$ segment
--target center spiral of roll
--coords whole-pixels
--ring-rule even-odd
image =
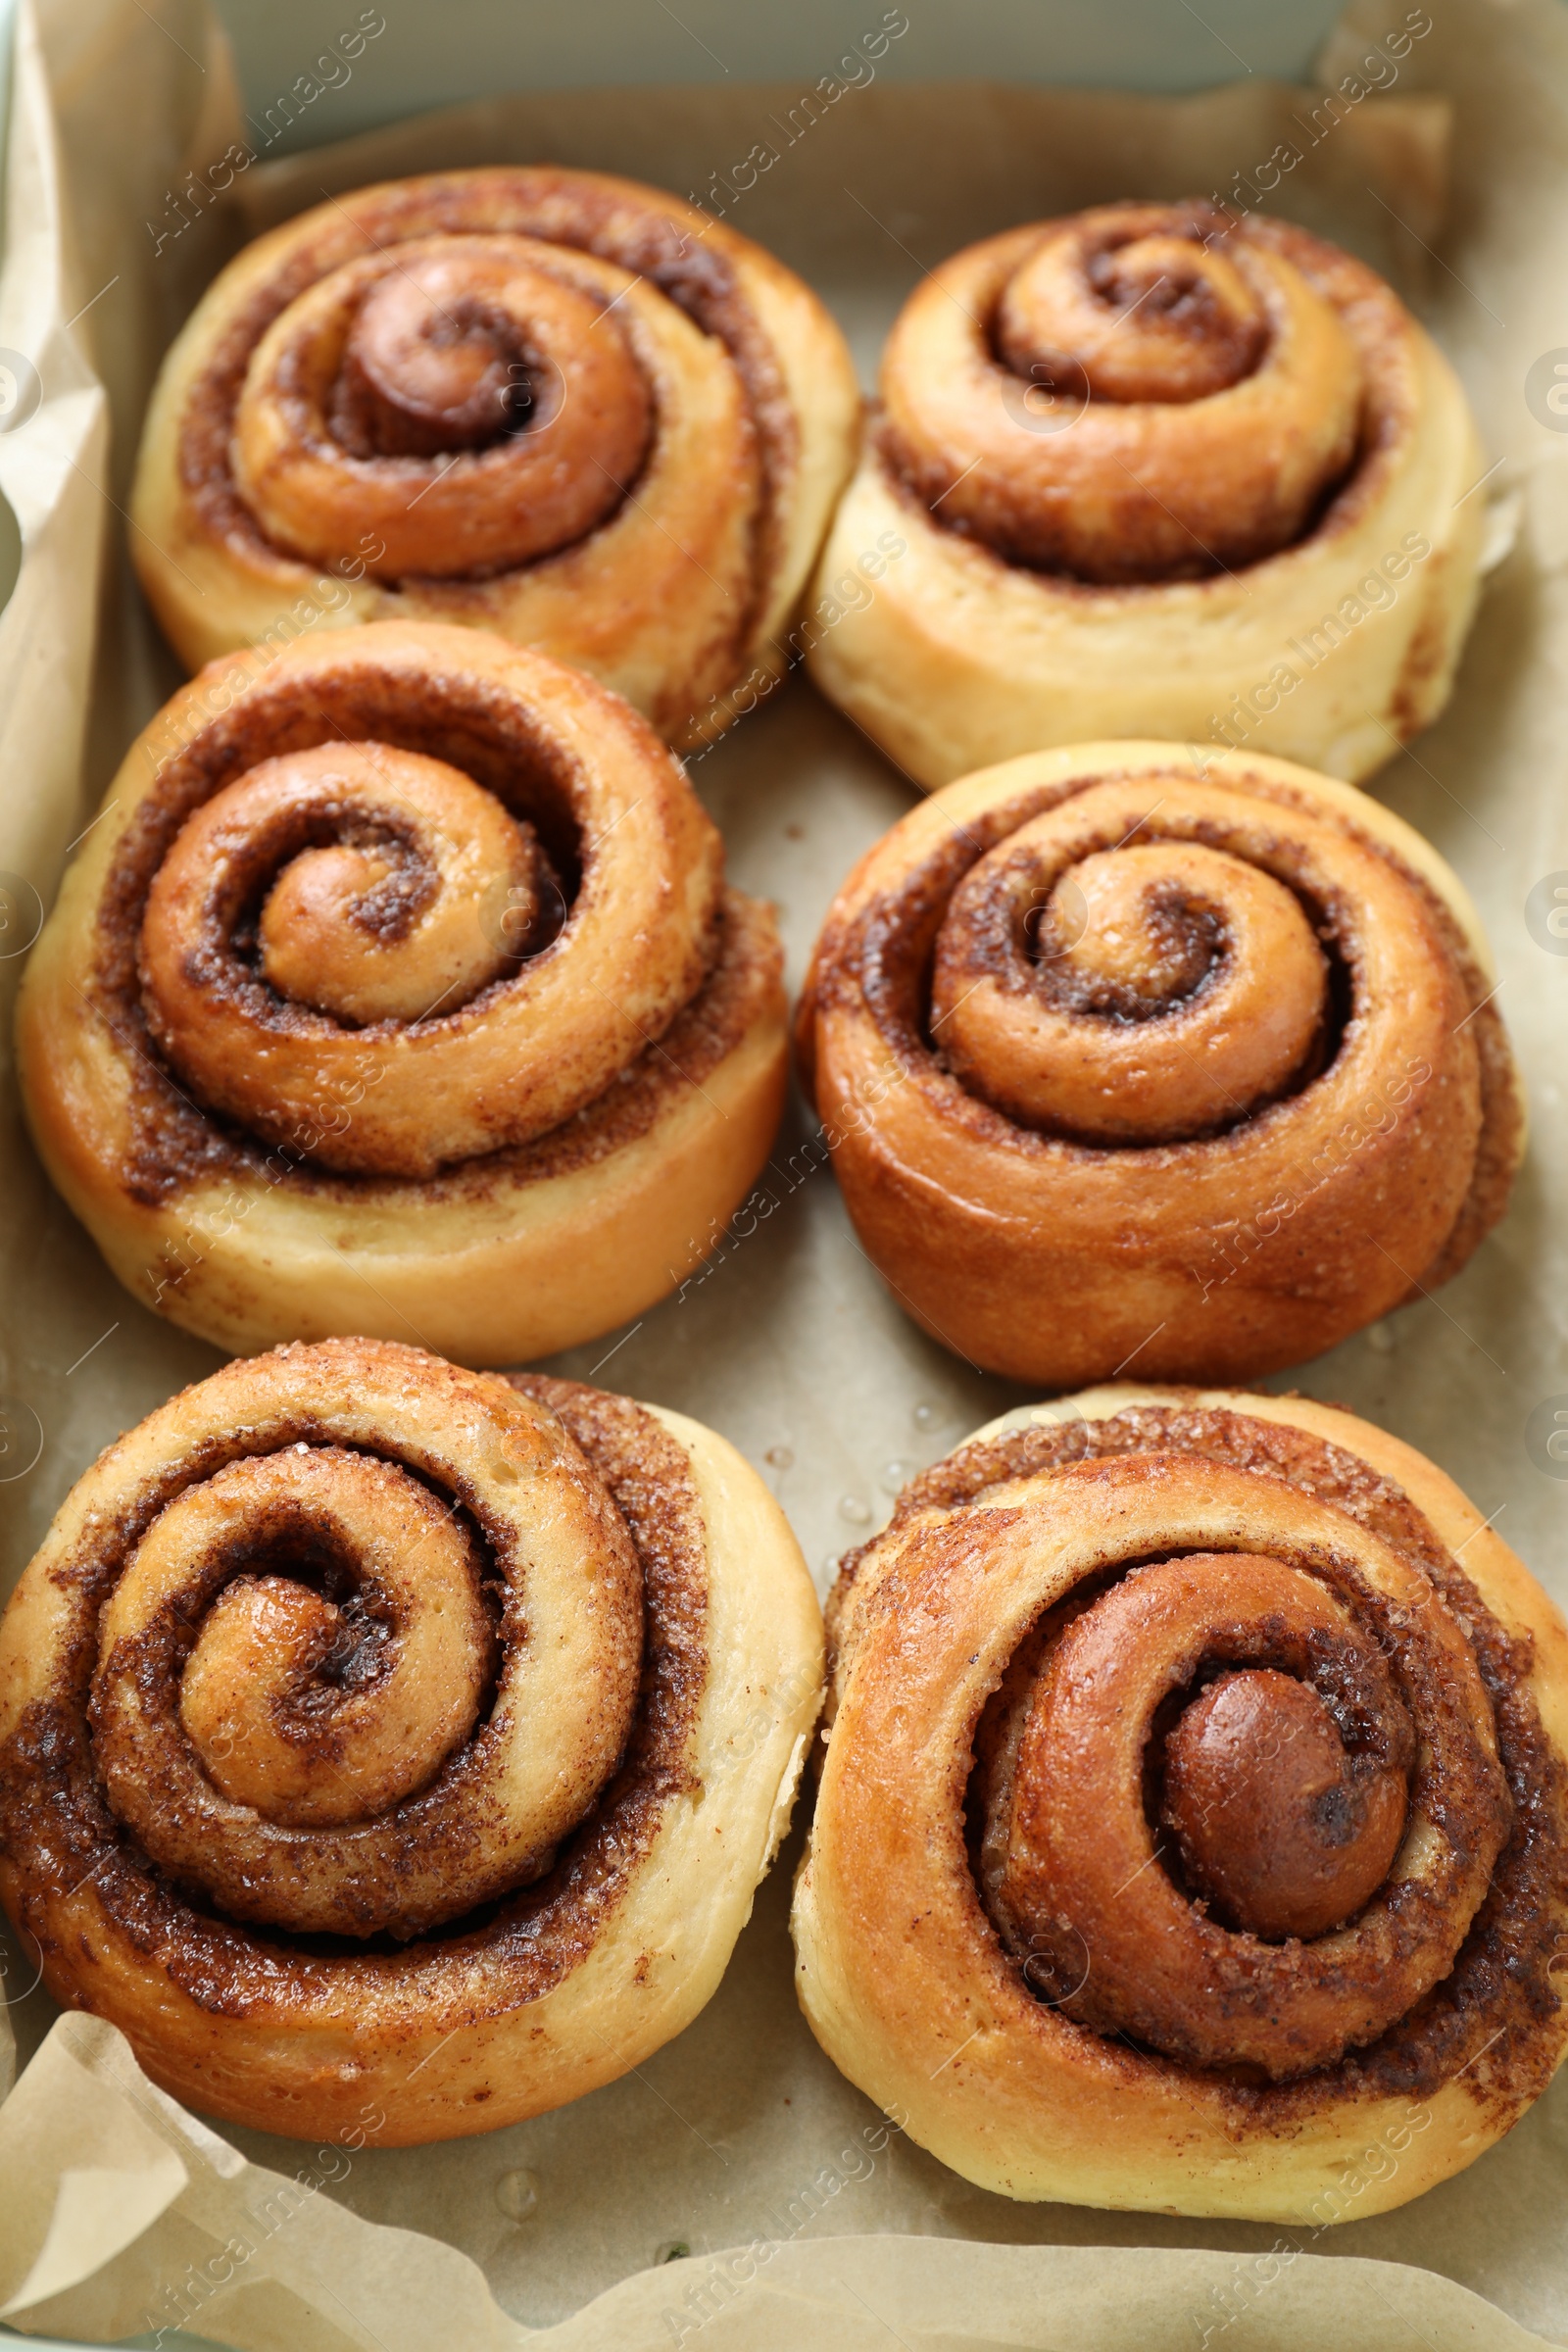
[[[1029,1519],[1004,1549],[1044,1544],[1050,1597],[1008,1661],[976,1733],[977,1881],[986,1906],[1034,1992],[1079,2021],[1192,2065],[1242,2069],[1250,2079],[1289,2082],[1380,2038],[1449,1972],[1485,1895],[1513,1818],[1488,1698],[1463,1639],[1432,1588],[1381,1538],[1340,1522],[1279,1482],[1212,1463],[1157,1456],[1058,1468],[1037,1499],[1014,1491]],[[1200,1548],[1192,1538],[1201,1526],[1225,1533],[1225,1548]],[[1166,1541],[1154,1557],[1141,1551],[1157,1520]]]
[[[1048,238],[1005,287],[998,315],[998,345],[1014,372],[1064,394],[1080,383],[1093,398],[1122,402],[1184,402],[1220,392],[1253,371],[1270,333],[1267,309],[1256,288],[1225,254],[1170,226],[1121,240],[1066,228]]]
[[[1334,305],[1262,227],[1204,205],[1115,205],[990,240],[954,257],[910,300],[891,336],[882,371],[888,446],[898,467],[948,527],[970,533],[1012,562],[1109,585],[1196,576],[1255,562],[1299,539],[1349,466],[1356,449],[1364,379],[1353,340]]]
[[[455,1374],[432,1401],[398,1395],[404,1365],[392,1351],[354,1342],[364,1402],[307,1415],[308,1436],[292,1436],[289,1390],[312,1375],[283,1357],[236,1368],[250,1377],[258,1417],[230,1461],[182,1485],[153,1512],[100,1614],[90,1715],[107,1805],[156,1864],[233,1918],[299,1933],[417,1936],[541,1875],[598,1796],[624,1748],[636,1706],[642,1638],[640,1568],[625,1524],[595,1473],[555,1420],[482,1375]],[[371,1450],[357,1424],[378,1418],[380,1450]]]
[[[353,631],[318,664],[308,710],[286,681],[254,697],[254,714],[229,751],[199,763],[200,781],[175,780],[184,820],[150,843],[137,950],[140,1012],[183,1092],[258,1138],[344,1171],[414,1177],[535,1139],[589,1103],[663,1033],[703,983],[715,957],[722,846],[673,760],[627,705],[542,655],[496,648],[486,667],[471,631],[408,644],[393,634]]]
[[[1270,1940],[1324,1934],[1348,1920],[1370,1899],[1394,1861],[1406,1812],[1406,1779],[1413,1741],[1407,1716],[1386,1689],[1368,1739],[1309,1682],[1271,1668],[1223,1675],[1185,1709],[1165,1744],[1166,1803],[1161,1819],[1177,1836],[1185,1878],[1200,1890],[1223,1922]]]
[[[179,1722],[208,1777],[228,1800],[288,1825],[338,1824],[379,1812],[423,1786],[474,1726],[495,1647],[480,1591],[481,1567],[471,1539],[416,1481],[387,1462],[335,1449],[305,1449],[232,1465],[171,1505],[140,1547],[134,1575],[163,1597],[180,1589],[185,1564],[218,1551],[256,1561],[221,1587],[208,1610],[180,1678]]]
[[[975,864],[955,893],[937,936],[932,985],[931,1035],[964,1086],[1021,1124],[1096,1143],[1152,1145],[1215,1133],[1302,1083],[1324,1056],[1330,967],[1300,897],[1263,861],[1279,862],[1264,826],[1216,824],[1219,808],[1188,804],[1179,813],[1108,785],[1092,790],[1024,824]]]
[[[531,562],[581,539],[618,506],[640,470],[655,423],[652,393],[620,324],[600,289],[573,283],[554,250],[523,236],[425,237],[330,270],[284,308],[255,348],[235,414],[231,452],[237,485],[264,532],[278,546],[318,564],[343,564],[379,542],[370,567],[387,578],[478,576]]]
[[[231,1087],[207,987],[224,947],[252,923],[255,933],[254,974],[279,999],[358,1027],[385,1020],[415,1022],[443,1004],[454,1010],[510,968],[505,932],[527,941],[554,881],[531,827],[514,821],[497,801],[446,763],[383,744],[345,744],[264,760],[206,804],[185,825],[153,884],[143,927],[144,982],[168,1052],[236,1116],[266,1116],[245,1086]]]
[[[1094,2023],[1132,2031],[1158,2047],[1209,2063],[1245,2058],[1274,2076],[1309,2071],[1383,2031],[1409,2007],[1411,1979],[1401,1970],[1347,1969],[1343,1937],[1387,1880],[1405,1831],[1415,1732],[1377,1642],[1313,1576],[1265,1555],[1197,1553],[1140,1569],[1079,1614],[1054,1643],[1032,1687],[1013,1763],[997,1906],[1033,1964]],[[1233,1982],[1266,1997],[1239,2042],[1223,1994]],[[1160,1785],[1155,1868],[1144,1868],[1152,1775]],[[1374,1934],[1381,1962],[1391,1961],[1398,1938]],[[1206,1998],[1210,1984],[1221,1992],[1218,2016]]]

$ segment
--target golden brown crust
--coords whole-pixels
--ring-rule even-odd
[[[816,1605],[786,1526],[739,1456],[697,1426],[572,1384],[477,1375],[384,1342],[336,1341],[227,1366],[117,1442],[69,1497],[0,1627],[0,1888],[57,1998],[119,2024],[155,2080],[206,2111],[301,2136],[359,2128],[394,2145],[464,2134],[540,2112],[626,2071],[686,2023],[713,1988],[782,1826],[819,1688]],[[368,1732],[395,1750],[407,1725],[410,1671],[449,1688],[456,1662],[410,1654],[428,1555],[401,1547],[398,1491],[426,1494],[470,1556],[456,1570],[494,1645],[473,1724],[390,1805],[346,1813],[341,1767]],[[193,1663],[231,1642],[234,1609],[252,1608],[263,1583],[338,1614],[338,1640],[306,1654],[282,1640],[230,1725],[230,1748],[189,1743]],[[252,1730],[293,1751],[287,1790],[238,1801],[210,1779]],[[171,1771],[209,1829],[159,1801]],[[302,1788],[332,1817],[301,1824]],[[142,1605],[157,1576],[175,1580],[150,1614]]]
[[[855,454],[859,401],[844,340],[813,294],[767,253],[668,195],[605,174],[541,168],[446,172],[359,190],[258,239],[216,282],[169,356],[149,415],[132,505],[138,566],[165,628],[192,667],[236,645],[269,640],[303,600],[356,618],[424,617],[481,626],[567,659],[625,693],[670,740],[706,739],[729,720],[729,691],[750,671],[777,674],[781,640]]]
[[[237,1348],[358,1329],[418,1338],[470,1360],[514,1361],[587,1338],[650,1304],[699,1262],[766,1155],[785,1084],[781,955],[769,911],[723,889],[721,846],[677,764],[628,708],[577,672],[472,631],[381,623],[218,665],[173,700],[130,753],[41,940],[25,985],[19,1039],[29,1118],[46,1165],[123,1281],[182,1325]],[[488,844],[496,825],[513,845],[511,880]]]
[[[880,416],[823,556],[824,581],[891,530],[906,548],[870,602],[841,622],[811,656],[818,682],[923,786],[1032,749],[1114,732],[1245,745],[1356,779],[1443,707],[1474,602],[1486,467],[1461,388],[1428,337],[1375,272],[1302,229],[1253,214],[1239,221],[1205,204],[1112,206],[1017,229],[956,254],[911,296],[886,348]]]
[[[1264,234],[1209,206],[1120,205],[1011,232],[965,250],[917,287],[897,321],[882,363],[887,461],[950,528],[976,538],[1010,561],[1103,585],[1203,575],[1252,563],[1299,539],[1346,476],[1360,438],[1364,372],[1395,334],[1392,297],[1380,332],[1352,333],[1353,303],[1318,241]]]
[[[1523,1146],[1523,1106],[1479,928],[1458,884],[1426,843],[1357,793],[1276,760],[1109,742],[1023,759],[950,787],[901,822],[851,875],[828,916],[800,1011],[800,1049],[851,1213],[868,1252],[923,1326],[980,1365],[1055,1388],[1113,1374],[1131,1360],[1150,1377],[1246,1378],[1315,1354],[1459,1266],[1502,1211]]]
[[[802,1999],[820,2040],[870,2096],[909,2108],[911,2133],[972,2180],[1015,2195],[1274,2220],[1328,2221],[1384,2210],[1459,2169],[1506,2130],[1551,2078],[1568,2038],[1551,1968],[1563,1923],[1568,1822],[1568,1632],[1541,1590],[1438,1471],[1351,1415],[1298,1399],[1114,1386],[1007,1417],[905,1490],[889,1530],[846,1563],[830,1611],[833,1727],[813,1830],[795,1898]],[[1236,1760],[1254,1781],[1301,1774],[1273,1683],[1324,1702],[1349,1782],[1394,1775],[1402,1820],[1396,1860],[1375,1891],[1307,1938],[1225,1919],[1223,1893],[1190,1881],[1169,1826],[1172,1740],[1201,1735],[1216,1694],[1250,1684],[1266,1739]],[[1321,1629],[1296,1649],[1298,1606]],[[1355,1827],[1336,1800],[1335,1835]]]

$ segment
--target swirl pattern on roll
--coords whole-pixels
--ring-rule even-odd
[[[1135,1353],[1152,1376],[1245,1377],[1312,1355],[1459,1268],[1502,1211],[1522,1145],[1522,1111],[1484,940],[1457,881],[1419,836],[1358,794],[1282,762],[1107,743],[1018,760],[951,787],[898,825],[850,877],[828,917],[801,1011],[801,1047],[849,1207],[871,1256],[928,1330],[989,1368],[1061,1387],[1113,1372]]]
[[[1342,2219],[1316,2203],[1401,2110],[1433,2134],[1354,2210],[1378,2211],[1468,2163],[1539,2094],[1568,2046],[1568,2026],[1553,1980],[1568,1851],[1568,1634],[1544,1594],[1441,1472],[1348,1413],[1300,1400],[1112,1388],[1011,1417],[910,1484],[887,1532],[845,1561],[830,1606],[832,1732],[796,1924],[804,2006],[829,2052],[872,2097],[912,2107],[911,2133],[969,2178],[1015,2195],[1282,2219]]]
[[[1346,475],[1359,445],[1365,377],[1355,336],[1334,302],[1292,258],[1290,245],[1207,206],[1110,206],[977,246],[909,300],[883,362],[887,449],[918,496],[1008,560],[1105,584],[1200,576],[1275,554],[1306,531]]]
[[[670,738],[724,724],[726,692],[750,666],[773,675],[781,636],[853,457],[858,400],[844,342],[814,295],[760,249],[661,192],[598,173],[498,168],[377,185],[329,202],[259,240],[220,276],[169,357],[150,415],[134,500],[139,567],[166,628],[191,663],[262,636],[317,581],[359,617],[428,617],[476,622],[578,663],[622,691]]]
[[[630,707],[577,671],[473,631],[385,623],[300,643],[270,661],[242,656],[176,698],[131,754],[29,972],[22,1050],[34,1129],[61,1186],[141,1295],[230,1345],[367,1327],[421,1334],[468,1356],[525,1357],[636,1312],[681,1276],[710,1214],[719,1226],[766,1152],[782,1087],[782,996],[770,915],[724,888],[721,843],[675,760]],[[551,1263],[574,1242],[583,1293],[529,1320]],[[604,1299],[591,1302],[597,1224],[611,1209],[645,1230],[597,1237]],[[427,1296],[406,1295],[399,1258],[430,1266]],[[195,1258],[189,1275],[163,1282],[174,1248]],[[227,1226],[212,1234],[208,1201],[219,1187]],[[367,1230],[357,1291],[341,1280]]]
[[[398,251],[330,271],[275,318],[253,353],[233,416],[235,493],[264,536],[298,557],[326,565],[351,563],[367,531],[382,547],[371,567],[382,577],[482,575],[549,556],[585,535],[612,512],[642,468],[654,420],[650,388],[603,293],[561,280],[526,239],[447,236],[408,240]]]
[[[1188,201],[1114,204],[1025,225],[961,249],[924,275],[894,323],[880,367],[880,404],[817,572],[824,593],[865,548],[901,548],[880,588],[811,649],[817,682],[915,779],[928,788],[1029,750],[1116,734],[1242,745],[1359,780],[1443,708],[1476,599],[1489,466],[1455,371],[1390,286],[1363,263],[1290,222]]]
[[[368,1033],[385,1053],[384,1075],[342,1135],[321,1134],[312,1156],[349,1170],[421,1176],[477,1152],[531,1141],[594,1100],[696,993],[715,956],[722,858],[716,835],[652,739],[614,730],[619,713],[555,665],[518,670],[543,741],[561,747],[556,788],[583,851],[581,877],[571,906],[533,826],[453,765],[380,741],[329,742],[257,762],[188,814],[148,885],[140,945],[142,999],[149,1029],[174,1071],[206,1103],[270,1141],[288,1142],[365,1067]],[[624,822],[639,814],[617,766],[646,778],[647,825]],[[597,774],[570,756],[592,729]]]
[[[762,1508],[752,1532],[778,1630],[720,1657],[714,1585],[738,1573],[707,1497],[717,1440],[573,1383],[466,1373],[408,1347],[350,1340],[233,1364],[165,1407],[106,1454],[68,1502],[0,1631],[0,1884],[56,1997],[120,2023],[156,2079],[207,2109],[304,2135],[365,2099],[386,2100],[392,2141],[452,2136],[548,2107],[622,2071],[702,2004],[745,1914],[815,1699],[810,1595],[783,1523]],[[683,1939],[700,1986],[682,1984],[668,1876],[710,1918]],[[718,1729],[749,1709],[767,1725],[740,1766],[725,1756]],[[733,1853],[692,1839],[687,1817],[707,1799],[735,1837]],[[643,2000],[656,1958],[670,1982]]]

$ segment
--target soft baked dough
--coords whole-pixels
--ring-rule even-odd
[[[1306,2225],[1369,2218],[1461,2170],[1502,2134],[1549,2081],[1568,2039],[1555,1964],[1565,1924],[1562,1862],[1568,1827],[1568,1628],[1539,1586],[1449,1479],[1411,1447],[1345,1411],[1304,1398],[1120,1385],[1008,1414],[906,1490],[890,1529],[849,1559],[829,1606],[831,1737],[793,1910],[801,2001],[819,2040],[845,2073],[943,2161],[979,2185],[1013,2197]],[[1262,1549],[1297,1559],[1343,1603],[1363,1614],[1380,1578],[1395,1597],[1376,1637],[1410,1706],[1463,1733],[1465,1712],[1407,1680],[1417,1648],[1472,1690],[1469,1738],[1481,1776],[1500,1753],[1514,1824],[1454,1970],[1370,2047],[1280,2082],[1187,2062],[1074,2014],[1095,1951],[1062,1984],[1008,1949],[984,1904],[964,1819],[982,1715],[1043,1606],[1087,1574],[1089,1594],[1140,1560]],[[1395,1872],[1418,1878],[1447,1853],[1462,1877],[1472,1858],[1465,1799],[1422,1759],[1412,1783],[1412,1823]],[[1207,2030],[1223,2040],[1227,2012],[1200,1979],[1193,1993]],[[1324,1945],[1262,1945],[1287,1971]],[[1096,1813],[1082,1823],[1092,1844],[1108,1840],[1113,1824]],[[1163,1873],[1144,1825],[1145,1868]]]
[[[466,1372],[406,1347],[351,1339],[235,1363],[176,1396],[108,1449],[70,1494],[0,1626],[0,1890],[56,1998],[116,2023],[155,2081],[201,2111],[290,2135],[411,2144],[484,2131],[554,2108],[636,2067],[694,2018],[713,1991],[783,1833],[821,1693],[821,1617],[795,1539],[762,1483],[725,1441],[683,1416],[566,1383]],[[369,1467],[379,1487],[404,1487],[478,1554],[466,1574],[498,1580],[482,1615],[497,1651],[489,1679],[433,1775],[368,1817],[341,1801],[333,1745],[370,1740],[406,1757],[412,1717],[461,1680],[453,1660],[400,1658],[410,1599],[435,1592],[432,1548],[405,1546],[386,1499],[334,1541],[331,1516]],[[274,1683],[237,1691],[219,1731],[192,1711],[191,1641],[216,1673],[237,1639],[227,1617],[249,1604]],[[298,1785],[242,1804],[216,1786],[246,1735],[293,1722]],[[338,1560],[331,1639],[290,1657],[279,1599],[323,1606],[312,1538]],[[122,1833],[127,1813],[160,1844],[192,1835],[170,1876]],[[335,1905],[334,1943],[268,1923]],[[160,1592],[192,1595],[172,1650]],[[177,1818],[155,1799],[177,1765],[188,1811]],[[515,1844],[493,1881],[497,1815]],[[301,1789],[314,1793],[326,1819],[302,1823]],[[238,1488],[264,1471],[269,1492],[247,1504]],[[441,1933],[411,1927],[415,1902]]]
[[[608,174],[543,167],[445,172],[372,186],[330,201],[262,236],[220,273],[167,355],[149,409],[131,501],[133,556],[160,621],[188,666],[309,627],[404,617],[471,624],[558,655],[621,692],[671,741],[706,742],[784,670],[787,630],[857,450],[861,403],[845,340],[815,294],[763,249],[670,195]],[[535,401],[530,421],[499,438],[504,406],[520,383]],[[383,318],[389,298],[413,314]]]
[[[1420,835],[1354,788],[1264,757],[1143,741],[1083,744],[1023,758],[958,781],[915,808],[859,861],[829,909],[798,1013],[800,1051],[851,1215],[868,1254],[923,1327],[973,1363],[1055,1390],[1130,1369],[1157,1378],[1246,1379],[1312,1356],[1459,1269],[1504,1210],[1525,1139],[1522,1095],[1497,1006],[1492,956],[1462,885]]]
[[[175,1322],[233,1350],[349,1332],[417,1340],[473,1363],[525,1361],[612,1328],[674,1289],[710,1249],[764,1159],[782,1107],[787,1054],[780,949],[770,908],[722,887],[722,847],[677,763],[627,705],[576,671],[475,630],[382,622],[225,659],[176,695],[129,751],[34,951],[21,999],[19,1048],[28,1121],[49,1173],[127,1289]],[[496,860],[480,845],[468,869],[445,803],[415,802],[429,772],[513,834],[522,876],[493,906]],[[331,1000],[369,983],[407,991],[401,1011],[358,1022]],[[291,963],[253,970],[254,858],[267,887],[260,943],[298,949]],[[444,907],[473,961],[448,994]],[[362,902],[388,914],[384,939],[354,915]],[[391,859],[391,873],[368,882],[353,858]],[[336,777],[352,768],[356,795],[338,806]]]
[[[883,366],[883,412],[836,515],[819,572],[822,589],[877,545],[905,547],[867,599],[836,619],[808,656],[815,680],[915,782],[928,789],[1027,751],[1108,735],[1145,735],[1281,756],[1354,781],[1377,769],[1443,709],[1473,610],[1485,519],[1487,464],[1459,379],[1431,339],[1373,270],[1300,228],[1256,215],[1221,225],[1220,252],[1284,269],[1341,321],[1363,374],[1357,452],[1346,475],[1286,544],[1215,561],[1202,495],[1242,443],[1257,438],[1271,484],[1297,454],[1300,421],[1235,412],[1267,368],[1201,398],[1091,403],[1087,419],[1131,418],[1140,438],[1112,452],[1092,499],[1067,464],[1085,418],[1054,424],[1042,390],[992,347],[998,310],[1052,237],[1067,230],[1103,239],[1144,229],[1152,216],[1204,267],[1214,230],[1209,207],[1138,205],[1025,227],[966,249],[929,274],[895,329]],[[1054,496],[1097,513],[1134,505],[1135,474],[1158,522],[1168,521],[1173,491],[1157,468],[1166,426],[1194,439],[1174,474],[1200,505],[1200,576],[1076,576],[1067,556],[1031,564],[986,537],[1008,509],[1004,480],[981,507],[991,452],[1037,469]],[[913,403],[939,404],[945,430],[917,465],[894,426]],[[1104,305],[1087,351],[1089,366],[1117,352],[1127,304]],[[1124,513],[1104,533],[1134,555],[1149,514]]]

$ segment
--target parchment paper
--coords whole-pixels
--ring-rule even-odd
[[[0,292],[0,343],[40,353],[41,406],[0,443],[0,484],[27,524],[22,579],[0,625],[0,858],[44,897],[131,731],[176,680],[128,588],[120,513],[150,366],[194,290],[245,232],[366,178],[443,164],[541,158],[625,171],[703,196],[808,274],[839,309],[869,381],[881,334],[918,271],[967,239],[1050,210],[1127,193],[1257,195],[1366,255],[1421,309],[1465,373],[1496,469],[1473,495],[1524,502],[1517,545],[1493,575],[1450,712],[1375,782],[1460,868],[1488,919],[1535,1103],[1535,1145],[1510,1216],[1458,1282],[1277,1385],[1341,1398],[1442,1459],[1548,1585],[1568,1601],[1553,1412],[1568,1409],[1563,954],[1549,920],[1568,863],[1561,727],[1568,650],[1568,440],[1548,397],[1568,357],[1568,24],[1551,1],[1360,0],[1324,61],[1335,85],[1370,89],[1324,131],[1323,96],[1255,81],[1176,103],[976,85],[889,86],[862,54],[803,132],[795,87],[570,92],[486,103],[236,175],[227,206],[197,196],[236,130],[223,57],[200,9],[164,0],[43,0],[41,50],[24,45],[12,147],[12,255]],[[1473,2170],[1394,2215],[1313,2233],[1014,2204],[968,2187],[893,2131],[818,2053],[793,2003],[786,1904],[798,1838],[786,1848],[710,2009],[641,2072],[552,2117],[440,2150],[313,2149],[197,2123],[150,2088],[114,2034],[26,1994],[11,2008],[30,2069],[0,2114],[0,2318],[99,2340],[177,2326],[246,2347],[508,2345],[537,2328],[546,2346],[1194,2345],[1500,2345],[1568,2337],[1568,2087],[1561,2085]],[[712,1269],[633,1328],[560,1359],[558,1368],[677,1406],[721,1428],[770,1479],[825,1587],[839,1552],[880,1521],[905,1477],[1020,1396],[919,1338],[862,1260],[801,1107]],[[32,1166],[7,1114],[7,1478],[13,1575],[93,1450],[218,1359],[122,1295]],[[835,882],[912,798],[900,776],[798,680],[693,767],[725,831],[734,879],[780,904],[794,984]],[[82,787],[74,780],[95,534],[107,522],[111,558]],[[89,353],[108,383],[116,422],[112,471],[101,478]],[[53,139],[71,197],[74,260],[62,260]],[[1378,43],[1409,17],[1432,22],[1399,58]],[[775,158],[737,198],[735,166],[762,145]],[[156,245],[177,184],[192,225]],[[5,1989],[21,1995],[32,1972],[16,1951]]]

